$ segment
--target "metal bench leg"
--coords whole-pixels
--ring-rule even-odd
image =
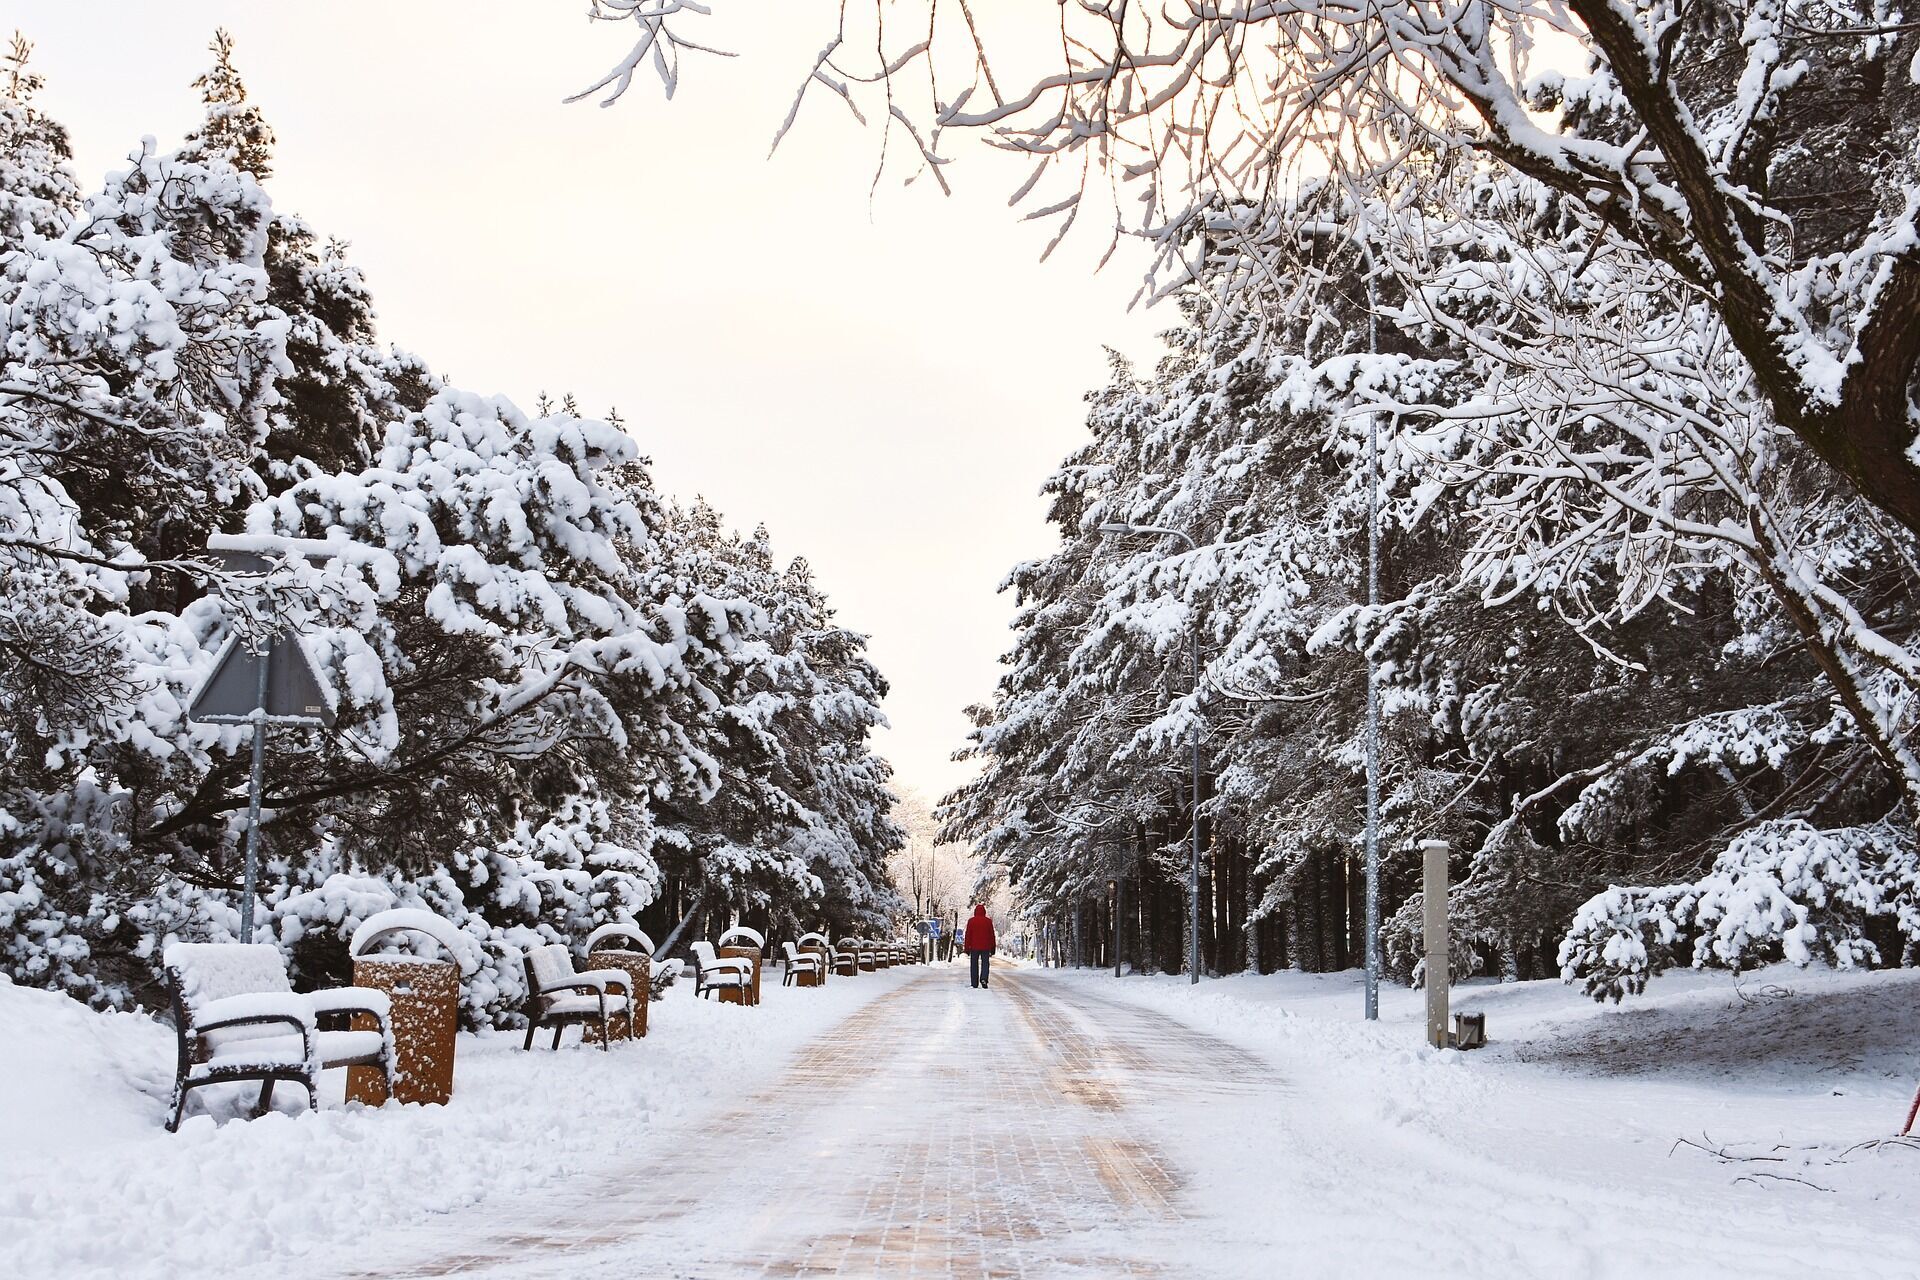
[[[187,1094],[189,1090],[184,1080],[176,1083],[173,1099],[172,1115],[165,1127],[169,1133],[177,1132],[182,1121]]]
[[[556,1052],[559,1047],[564,1030],[564,1024],[557,1024],[554,1029],[554,1034],[551,1049]]]
[[[527,1031],[523,1046],[523,1051],[530,1051],[533,1045],[534,1038],[539,1028],[539,1023],[529,1016]]]
[[[265,1115],[271,1106],[271,1102],[276,1082],[273,1078],[269,1077],[263,1083],[254,1112],[255,1118]]]

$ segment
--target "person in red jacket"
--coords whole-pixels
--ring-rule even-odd
[[[963,945],[969,957],[971,985],[976,988],[987,989],[989,982],[990,958],[996,947],[994,925],[984,906],[976,904],[971,917],[966,923],[963,940]]]

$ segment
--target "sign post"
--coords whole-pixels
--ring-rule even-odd
[[[248,814],[244,859],[243,892],[241,903],[241,941],[249,944],[252,939],[258,860],[258,833],[263,782],[265,735],[265,712],[271,664],[271,646],[265,654],[256,654],[257,673],[255,707],[252,732]]]
[[[1427,840],[1420,843],[1423,865],[1423,914],[1425,957],[1425,984],[1428,1042],[1435,1048],[1446,1048],[1450,977],[1447,898],[1448,894],[1448,843],[1440,840]]]
[[[258,847],[267,723],[330,728],[335,720],[334,697],[320,679],[298,635],[287,632],[273,636],[262,651],[236,633],[230,637],[216,658],[214,669],[189,703],[188,720],[204,723],[252,725],[252,738],[241,913],[241,942],[251,943],[259,858]],[[215,539],[210,544],[238,572],[263,572],[270,562],[255,550],[223,550]]]

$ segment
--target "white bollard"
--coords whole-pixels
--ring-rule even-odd
[[[1423,864],[1423,913],[1425,956],[1425,981],[1428,1042],[1436,1048],[1446,1047],[1450,980],[1448,949],[1448,843],[1441,840],[1428,840],[1420,842]]]

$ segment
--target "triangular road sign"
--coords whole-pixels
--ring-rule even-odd
[[[230,637],[217,657],[214,671],[191,700],[188,719],[206,723],[251,723],[257,707],[264,706],[268,723],[332,727],[336,715],[334,694],[319,677],[298,636],[288,633],[273,637],[267,657],[267,677],[263,703],[259,681],[261,658],[236,634]]]

